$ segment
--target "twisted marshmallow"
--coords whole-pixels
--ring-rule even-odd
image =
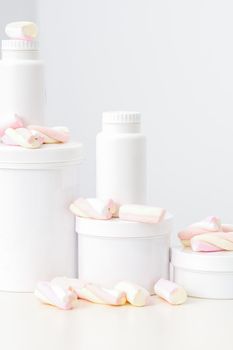
[[[148,291],[144,288],[136,284],[124,281],[118,283],[113,287],[116,289],[126,294],[126,300],[131,304],[135,306],[144,306],[148,303],[150,295]]]
[[[209,233],[221,231],[221,222],[219,218],[214,216],[211,216],[201,221],[188,226],[188,227],[179,232],[178,235],[181,241],[184,246],[190,246],[190,241],[194,236],[199,235],[203,233]]]
[[[209,234],[208,233],[199,235],[196,236],[191,239],[191,247],[193,251],[200,252],[206,252],[227,251],[233,251],[233,232],[218,232]]]
[[[36,125],[29,125],[28,128],[34,132],[36,131],[40,136],[44,138],[44,143],[52,144],[53,143],[65,143],[69,141],[69,129],[65,127],[47,127]]]
[[[187,298],[187,294],[183,287],[178,286],[177,284],[165,279],[161,279],[157,281],[157,282],[154,286],[154,291],[157,295],[165,300],[171,304],[176,305],[177,305],[181,304],[185,302]]]
[[[38,30],[36,24],[32,22],[20,21],[18,22],[13,22],[6,25],[5,30],[6,33],[9,38],[15,39],[26,40],[30,40],[34,39],[37,35]]]
[[[69,289],[64,288],[58,285],[52,285],[51,283],[47,282],[39,282],[36,288],[34,293],[37,298],[42,302],[46,304],[52,305],[64,310],[68,310],[73,308],[75,300],[77,299],[77,296],[75,292]]]
[[[153,207],[141,205],[136,205],[130,204],[132,205],[122,205],[119,209],[119,218],[123,220],[127,220],[132,221],[147,223],[158,223],[163,220],[166,211],[162,208]]]
[[[116,211],[117,209],[115,203],[110,199],[104,200],[96,198],[90,198],[86,199],[82,198],[78,198],[75,202],[70,205],[70,209],[73,214],[80,217],[97,219],[104,220],[110,219]]]
[[[13,129],[22,128],[24,127],[24,123],[22,119],[17,115],[15,114],[12,118],[12,116],[7,117],[5,121],[5,123],[0,125],[0,137],[3,137],[4,134],[6,129],[11,128]]]
[[[15,129],[11,128],[9,128],[5,130],[5,134],[2,138],[2,142],[7,145],[18,146],[20,146],[26,148],[39,148],[43,142],[43,139],[39,136],[33,135],[30,130],[29,130],[25,128],[19,128]]]
[[[86,300],[95,303],[118,306],[122,305],[126,303],[126,297],[124,292],[114,289],[110,289],[106,288],[90,283],[86,283],[78,279],[75,279],[63,277],[57,277],[52,280],[51,283],[52,286],[58,286],[67,290],[72,290],[76,294],[78,298]]]

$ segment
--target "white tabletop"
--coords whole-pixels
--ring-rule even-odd
[[[5,350],[103,350],[145,350],[149,349],[158,350],[199,350],[203,349],[208,350],[233,350],[233,301],[228,301],[196,299],[189,299],[186,304],[179,306],[171,306],[157,297],[153,298],[153,305],[139,308],[130,306],[114,307],[93,304],[83,301],[78,301],[76,308],[70,311],[64,311],[42,304],[32,294],[2,293],[0,295],[0,349]]]

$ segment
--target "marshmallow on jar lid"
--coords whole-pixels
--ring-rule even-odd
[[[123,220],[133,221],[145,223],[158,223],[162,221],[164,217],[166,212],[165,209],[161,208],[143,205],[127,204],[129,205],[124,205],[120,206],[119,211],[119,218]]]
[[[6,35],[11,39],[31,40],[36,38],[38,33],[38,29],[35,23],[31,22],[21,21],[17,22],[12,22],[6,25],[5,30]]]
[[[186,301],[187,297],[187,294],[184,288],[180,286],[175,283],[165,279],[161,279],[157,281],[157,282],[154,286],[154,292],[160,297],[164,299],[171,304],[176,305],[182,304]]]
[[[135,306],[144,306],[148,303],[150,295],[150,293],[144,288],[136,284],[130,282],[124,281],[120,281],[122,282],[117,283],[114,288],[126,294],[126,298],[129,303]]]

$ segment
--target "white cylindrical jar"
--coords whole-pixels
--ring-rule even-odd
[[[97,135],[96,146],[96,187],[97,197],[102,198],[111,198],[119,204],[144,204],[146,201],[146,141],[145,137],[140,130],[140,114],[136,112],[105,112],[103,115],[103,127],[101,132]]]
[[[190,248],[174,247],[171,251],[171,277],[173,281],[185,288],[189,296],[194,297],[216,299],[233,299],[233,252],[225,252],[193,252]]]
[[[2,41],[2,58],[0,62],[0,95],[1,99],[0,104],[0,125],[7,124],[9,120],[11,121],[13,115],[17,115],[22,118],[28,124],[43,124],[45,102],[44,67],[43,61],[39,59],[39,54],[37,41],[33,40],[18,40],[10,39]]]
[[[153,295],[153,284],[160,278],[168,278],[169,262],[169,243],[172,226],[172,219],[171,215],[167,215],[163,222],[156,224],[148,224],[135,222],[125,221],[119,219],[103,220],[99,220],[80,218],[76,218],[76,230],[78,233],[78,275],[80,279],[108,287],[112,287],[118,282],[122,280],[130,281],[138,284],[148,289]]]
[[[78,181],[78,165],[82,158],[82,145],[78,143],[69,143],[57,145],[45,145],[41,148],[36,150],[0,145],[0,191],[1,195],[0,206],[0,221],[1,225],[0,236],[0,290],[8,291],[27,292],[33,291],[37,282],[41,280],[49,280],[54,277],[61,275],[76,277],[76,239],[74,218],[68,209],[71,202],[77,197]]]

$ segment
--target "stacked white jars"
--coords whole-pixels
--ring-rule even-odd
[[[15,146],[0,145],[0,191],[1,195],[0,208],[0,290],[29,292],[34,290],[36,283],[40,280],[48,280],[59,275],[76,277],[76,241],[74,217],[69,211],[69,205],[78,195],[78,165],[82,159],[82,145],[78,143],[69,143],[65,144],[44,145],[39,149],[26,149]],[[13,40],[2,41],[2,59],[0,63],[0,126],[5,127],[16,114],[27,124],[42,124],[45,100],[45,92],[43,74],[43,63],[40,59],[36,40]]]
[[[76,225],[78,236],[78,275],[82,279],[108,287],[112,287],[121,280],[127,280],[143,286],[153,294],[153,285],[161,277],[168,278],[169,264],[169,244],[172,227],[172,216],[168,213],[162,222],[155,224],[150,224],[121,220],[117,218],[109,220],[98,220],[82,218],[77,218]],[[97,136],[96,149],[97,198],[110,198],[119,204],[146,204],[146,140],[140,129],[140,114],[136,112],[105,112],[103,116],[103,125],[102,130]]]
[[[136,112],[105,112],[103,115],[102,131],[97,135],[96,146],[96,185],[97,197],[102,198],[113,198],[118,204],[131,203],[144,204],[146,201],[146,141],[145,136],[141,133],[140,114]]]

